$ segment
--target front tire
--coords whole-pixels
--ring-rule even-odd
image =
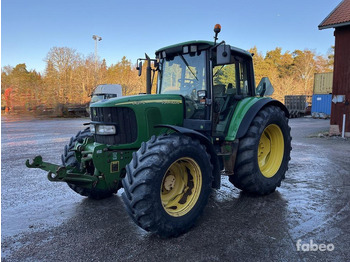
[[[253,120],[245,136],[240,141],[233,175],[229,177],[230,182],[240,189],[246,192],[258,195],[265,195],[274,192],[276,188],[280,186],[281,182],[285,177],[285,174],[288,169],[288,163],[290,159],[291,143],[290,128],[288,124],[288,120],[281,108],[274,106],[268,106],[260,111]]]
[[[71,137],[69,144],[64,147],[64,152],[61,156],[63,166],[70,166],[75,168],[80,169],[80,165],[75,156],[75,154],[72,150],[74,147],[76,142],[82,143],[85,138],[93,136],[90,131],[90,128],[86,128],[85,130],[79,131],[75,137]],[[112,196],[117,190],[103,190],[95,188],[91,186],[91,188],[84,187],[71,183],[66,184],[75,192],[83,196],[98,200],[106,198]]]
[[[210,157],[206,151],[205,146],[201,145],[198,140],[193,140],[189,137],[177,134],[170,135],[162,135],[158,137],[153,136],[148,142],[142,144],[139,150],[133,154],[133,159],[126,168],[127,174],[123,181],[124,192],[122,197],[127,209],[127,211],[137,225],[146,230],[164,237],[170,237],[179,235],[189,230],[195,223],[202,213],[210,195],[212,179],[212,166],[210,162]]]

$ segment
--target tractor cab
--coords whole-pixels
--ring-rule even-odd
[[[199,131],[206,133],[211,136],[222,136],[226,133],[235,108],[238,102],[244,98],[250,96],[255,96],[255,86],[252,59],[252,55],[246,51],[226,45],[225,42],[218,43],[206,41],[190,41],[171,46],[166,47],[156,51],[156,63],[158,67],[158,73],[157,94],[177,94],[183,97],[185,108],[185,113],[183,127]]]

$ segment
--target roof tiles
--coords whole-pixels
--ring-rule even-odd
[[[350,0],[343,0],[327,17],[323,20],[319,26],[318,26],[320,30],[328,28],[332,28],[343,26],[350,25]]]

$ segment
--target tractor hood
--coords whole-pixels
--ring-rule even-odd
[[[183,104],[183,100],[182,96],[178,95],[170,94],[158,94],[154,95],[139,95],[120,97],[110,99],[101,101],[92,105],[91,107],[105,107],[128,106],[132,106],[143,105],[147,104],[151,106],[168,105],[181,105]]]
[[[91,105],[91,123],[97,125],[115,125],[117,131],[115,135],[109,136],[106,135],[102,136],[95,135],[95,141],[104,144],[115,145],[119,148],[139,148],[142,141],[147,141],[152,135],[156,135],[163,131],[158,125],[170,125],[183,126],[184,112],[184,104],[183,97],[179,95],[169,94],[156,94],[152,95],[137,95],[110,99],[97,102]]]

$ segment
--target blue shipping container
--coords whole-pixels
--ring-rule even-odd
[[[329,115],[331,114],[331,108],[332,98],[332,94],[316,94],[312,96],[312,102],[311,113],[323,113]]]

